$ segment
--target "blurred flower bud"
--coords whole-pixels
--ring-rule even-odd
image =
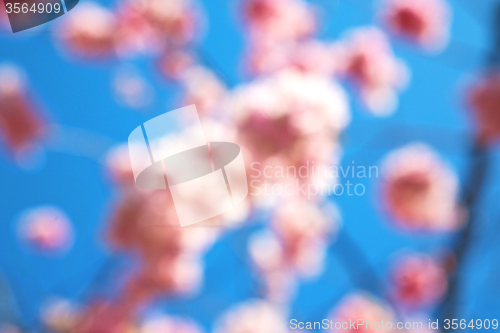
[[[405,65],[398,59],[394,56],[388,39],[384,33],[377,28],[371,27],[355,28],[348,32],[345,38],[342,42],[344,50],[342,63],[344,64],[343,72],[348,78],[354,82],[360,91],[361,97],[364,102],[370,111],[377,115],[387,115],[395,111],[397,107],[397,99],[396,92],[403,88],[407,84],[408,78],[408,71]]]
[[[449,36],[451,13],[451,9],[446,0],[421,0],[417,1],[407,0],[386,0],[381,12],[382,19],[391,32],[398,36],[403,37],[429,50],[439,50],[445,47],[448,41]]]
[[[43,206],[30,209],[22,213],[18,224],[19,237],[32,247],[43,252],[59,252],[67,250],[73,244],[73,228],[69,219],[63,211],[55,207],[49,206]]]
[[[311,35],[316,30],[316,19],[311,7],[308,3],[302,0],[246,0],[243,6],[243,15],[247,24],[248,30],[252,43],[258,44],[263,42],[266,43],[275,43],[295,41]]]
[[[253,172],[250,176],[252,192],[263,193],[265,184],[280,184],[284,185],[298,182],[302,184],[317,184],[319,188],[322,184],[336,181],[325,172],[312,172],[336,163],[338,143],[337,138],[341,131],[350,121],[349,109],[345,92],[337,83],[325,77],[288,70],[269,77],[256,80],[248,84],[242,85],[231,92],[226,104],[226,111],[234,115],[238,133],[238,141],[246,150],[245,161]],[[308,169],[303,176],[296,176],[299,168]],[[265,168],[276,171],[263,173]],[[287,195],[302,195],[293,191]],[[283,175],[275,175],[281,169]]]
[[[453,230],[459,227],[462,221],[462,216],[456,201],[458,189],[458,180],[452,169],[430,148],[422,144],[412,144],[390,153],[384,160],[382,170],[383,182],[381,195],[384,207],[387,213],[392,216],[399,226],[409,230],[432,231],[442,231]]]
[[[253,235],[249,243],[249,252],[258,271],[262,274],[266,287],[266,295],[269,299],[280,302],[287,301],[293,296],[297,278],[309,278],[317,276],[323,271],[324,262],[326,254],[326,245],[334,227],[333,222],[337,216],[329,216],[315,204],[304,199],[295,198],[278,206],[272,219],[270,229]]]
[[[31,103],[25,76],[23,72],[18,68],[9,64],[0,64],[0,133],[5,143],[14,153],[19,154],[30,150],[42,136],[44,133],[44,125],[37,111]]]
[[[410,308],[417,308],[434,304],[442,298],[447,288],[447,277],[445,269],[433,258],[425,255],[407,255],[398,259],[394,264],[392,270],[392,278],[394,285],[394,297],[400,303]]]
[[[76,56],[83,58],[91,58],[108,57],[114,55],[114,46],[115,34],[117,27],[117,23],[115,15],[107,9],[96,3],[90,2],[86,2],[78,6],[68,15],[62,18],[61,27],[58,29],[59,33],[58,37],[63,47]]]

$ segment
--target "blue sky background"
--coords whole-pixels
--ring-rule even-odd
[[[84,302],[89,296],[89,285],[102,265],[112,263],[117,267],[126,263],[118,259],[109,259],[109,253],[101,237],[116,193],[105,178],[102,165],[90,159],[47,149],[45,161],[38,170],[21,170],[2,153],[0,159],[0,270],[16,296],[20,315],[27,324],[35,327],[40,306],[47,296],[56,295]],[[406,91],[400,94],[400,107],[394,116],[387,118],[375,118],[366,113],[352,94],[350,99],[353,119],[344,136],[343,165],[377,165],[386,151],[416,140],[427,142],[452,164],[462,180],[468,166],[465,153],[470,143],[471,126],[461,98],[463,84],[482,67],[492,38],[492,15],[495,1],[452,0],[453,16],[452,40],[447,50],[440,55],[430,56],[403,42],[393,40],[394,53],[408,64],[412,75],[411,82]],[[14,62],[26,71],[36,97],[42,104],[51,122],[100,133],[118,142],[125,142],[130,132],[139,124],[176,107],[176,86],[164,82],[155,72],[152,59],[134,59],[129,61],[154,86],[156,98],[153,106],[142,112],[119,106],[114,99],[111,83],[119,64],[114,62],[79,62],[63,57],[53,44],[54,37],[49,31],[57,29],[57,19],[38,33],[24,33],[13,36],[9,31],[0,32],[0,62]],[[234,302],[258,296],[258,283],[248,264],[246,238],[255,225],[229,234],[206,254],[205,285],[201,294],[190,300],[177,299],[169,300],[155,309],[192,316],[209,331],[212,321]],[[500,214],[498,156],[493,150],[493,163],[485,192],[481,200],[481,225],[470,255],[463,297],[461,318],[496,318],[500,305],[499,225]],[[364,181],[368,192],[362,197],[343,196],[330,199],[339,206],[344,227],[363,248],[380,276],[384,277],[391,258],[398,249],[412,249],[427,252],[434,252],[445,247],[449,240],[448,236],[413,235],[395,230],[377,209],[376,178]],[[23,209],[44,204],[60,206],[72,220],[76,233],[75,245],[66,256],[49,258],[30,252],[20,246],[15,236],[16,215]],[[207,56],[232,83],[242,82],[241,59],[245,42],[237,15],[237,2],[229,0],[202,1],[209,25],[200,47]],[[340,297],[353,288],[353,283],[340,264],[335,254],[348,255],[341,246],[332,244],[325,273],[317,279],[303,284],[292,309],[292,317],[301,320],[321,320]],[[323,40],[334,40],[350,27],[374,24],[376,2],[365,0],[318,0],[312,2],[323,10],[319,37]],[[95,287],[113,285],[113,274],[105,274]],[[112,6],[113,2],[107,1],[103,5]],[[257,220],[265,220],[264,212]],[[363,267],[359,267],[359,274],[363,275]]]

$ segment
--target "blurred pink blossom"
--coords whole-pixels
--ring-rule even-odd
[[[249,245],[250,254],[258,270],[263,276],[266,286],[266,293],[268,298],[274,301],[286,301],[293,295],[297,278],[308,278],[317,276],[322,272],[327,242],[335,227],[333,219],[315,204],[303,199],[296,198],[286,202],[279,206],[271,220],[270,229],[256,234],[251,239]]]
[[[276,210],[271,220],[270,225],[272,229],[285,243],[290,243],[285,246],[291,248],[303,241],[315,240],[313,242],[326,241],[335,228],[334,222],[331,218],[335,218],[333,212],[329,211],[328,214],[317,205],[306,200],[298,198],[294,198],[280,204]]]
[[[86,2],[78,6],[73,10],[71,15],[65,16],[59,29],[58,37],[63,47],[71,53],[79,57],[86,58],[90,58],[109,57],[115,55],[115,35],[118,24],[115,14],[109,10],[96,3],[90,2]]]
[[[288,333],[287,319],[284,312],[271,304],[261,300],[249,300],[244,303],[238,304],[226,312],[217,322],[213,333]]]
[[[49,206],[42,206],[36,208],[30,209],[21,214],[19,222],[19,237],[38,250],[50,252],[58,252],[66,250],[73,244],[73,228],[69,219],[63,211],[55,207]]]
[[[13,153],[20,153],[30,149],[43,135],[45,126],[39,113],[32,103],[24,75],[20,69],[11,65],[4,64],[0,66],[0,131],[3,141]]]
[[[408,71],[403,62],[396,58],[393,54],[389,40],[383,32],[377,28],[373,27],[363,27],[354,29],[348,32],[346,36],[339,46],[333,49],[332,56],[343,65],[342,73],[355,83],[359,90],[362,98],[368,109],[377,115],[386,115],[392,113],[397,107],[397,92],[405,86],[408,80]]]
[[[410,230],[435,231],[454,230],[461,224],[461,215],[456,202],[458,187],[458,180],[451,167],[447,164],[430,148],[422,144],[411,144],[390,153],[384,160],[382,174],[383,174],[382,199],[384,207],[388,214],[392,216],[399,226]]]
[[[359,329],[350,327],[346,329],[342,328],[336,331],[345,333],[382,332],[389,332],[391,331],[387,326],[388,321],[395,325],[395,319],[393,311],[389,306],[374,298],[368,295],[355,293],[346,296],[337,304],[331,315],[331,319],[335,322],[355,322],[359,319],[364,320],[365,325],[360,325]],[[382,321],[386,324],[379,327],[378,329],[370,325],[366,326],[366,322],[375,323],[381,323]],[[395,326],[392,327],[394,330]]]
[[[131,332],[134,327],[134,323],[133,316],[130,309],[128,309],[121,304],[100,300],[94,300],[80,315],[77,324],[71,332],[74,333],[116,333]]]
[[[141,260],[141,264],[129,280],[123,292],[128,304],[138,304],[148,302],[158,296],[166,294],[183,294],[196,292],[202,280],[202,267],[201,256],[204,252],[215,240],[218,230],[211,228],[181,228],[170,196],[168,191],[144,191],[131,186],[128,190],[125,186],[122,190],[123,196],[111,219],[111,223],[108,233],[108,239],[115,248],[138,254]]]
[[[147,42],[156,41],[156,43],[149,43],[149,47],[163,49],[163,46],[181,46],[193,40],[199,32],[201,15],[197,7],[193,1],[187,0],[172,0],[167,2],[159,0],[125,0],[121,5],[119,12],[122,19],[120,26],[120,40],[125,50],[129,49],[133,50],[134,46],[144,47]]]
[[[329,75],[334,74],[335,64],[335,59],[332,58],[331,45],[315,40],[311,40],[296,44],[296,46],[293,50],[291,56],[291,65],[300,71],[316,73],[316,74]]]
[[[233,115],[238,131],[238,141],[245,150],[245,161],[252,169],[260,172],[251,176],[249,181],[266,181],[271,183],[286,182],[295,182],[296,180],[283,177],[268,179],[262,171],[266,166],[287,168],[292,167],[297,170],[302,166],[314,163],[318,168],[336,163],[338,148],[337,137],[350,121],[350,115],[345,92],[336,82],[324,77],[295,71],[283,71],[273,76],[262,78],[238,87],[231,92],[226,104],[227,112]],[[328,181],[323,174],[311,174],[307,177],[299,179],[300,182],[313,183],[321,183]]]
[[[391,32],[397,35],[408,39],[416,43],[429,50],[437,50],[441,49],[447,44],[449,36],[451,14],[451,10],[446,0],[421,0],[417,1],[407,0],[386,0],[381,12],[382,19]]]
[[[157,191],[147,192],[133,187],[122,189],[122,195],[118,204],[113,211],[110,221],[110,226],[108,232],[108,238],[114,248],[137,252],[144,257],[151,255],[157,256],[170,248],[176,251],[180,248],[177,237],[171,237],[170,230],[163,230],[158,228],[165,226],[175,226],[178,222],[169,197],[167,191]],[[178,234],[177,229],[171,229]],[[158,232],[156,225],[159,230],[165,232]],[[152,217],[152,221],[147,219]]]
[[[193,254],[201,253],[210,246],[217,236],[217,230],[209,228],[180,228],[174,206],[168,191],[164,190],[152,191],[143,191],[134,187],[123,191],[123,196],[111,219],[109,238],[112,244],[119,249],[129,250],[138,253],[144,258],[160,258],[164,255],[176,256],[184,253]]]
[[[489,143],[493,141],[497,141],[500,137],[500,73],[496,72],[492,72],[481,76],[469,89],[467,93],[467,101],[471,109],[473,118],[475,122],[477,134],[481,142],[485,143]]]
[[[115,49],[118,55],[122,57],[128,57],[141,54],[145,54],[158,53],[165,48],[165,41],[162,35],[151,23],[144,13],[135,8],[134,3],[130,1],[121,1],[116,10],[116,16],[119,23],[115,35]]]
[[[252,43],[258,44],[263,43],[270,43],[294,41],[310,36],[316,30],[316,21],[315,16],[311,7],[308,3],[302,0],[245,0],[243,8],[243,14],[249,31],[249,35]]]
[[[124,0],[119,5],[117,9],[113,12],[95,3],[88,3],[78,6],[70,17],[64,19],[60,31],[59,38],[65,48],[75,55],[83,57],[107,57],[115,55],[127,57],[137,54],[159,53],[169,47],[178,47],[192,41],[196,36],[195,32],[201,25],[201,16],[199,10],[191,0],[174,0],[167,2],[156,0]]]
[[[288,44],[280,44],[268,43],[270,44],[260,43],[262,44],[251,45],[246,52],[244,59],[245,71],[252,75],[270,74],[276,71],[286,68],[290,62],[292,45]]]
[[[299,71],[314,73],[322,75],[330,75],[334,74],[335,66],[335,59],[332,57],[331,46],[316,40],[301,41],[303,42],[280,44],[271,43],[267,45],[263,43],[252,45],[247,53],[246,60],[246,66],[249,73],[253,75],[264,74],[270,74],[274,72],[288,68],[293,68]]]
[[[392,271],[392,277],[394,285],[394,296],[396,300],[402,304],[411,308],[417,308],[422,306],[431,305],[437,302],[444,294],[447,288],[447,275],[445,270],[434,258],[424,255],[406,255],[395,262]]]

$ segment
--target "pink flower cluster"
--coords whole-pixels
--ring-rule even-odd
[[[458,180],[451,168],[430,148],[422,144],[412,144],[392,152],[385,158],[383,165],[383,182],[381,192],[383,206],[386,211],[396,222],[400,226],[407,230],[434,231],[454,230],[461,225],[461,215],[456,202],[458,187]]]
[[[381,11],[382,20],[391,32],[397,35],[407,39],[429,50],[438,50],[443,48],[448,41],[449,36],[451,12],[449,5],[445,0],[421,0],[417,1],[407,0],[386,0]]]
[[[121,198],[111,217],[107,238],[109,242],[115,249],[128,252],[139,258],[139,265],[136,270],[126,275],[126,282],[118,295],[114,300],[95,299],[80,311],[61,304],[45,312],[45,324],[56,332],[66,332],[67,327],[72,327],[69,331],[79,333],[120,333],[126,331],[135,331],[137,327],[137,311],[143,306],[164,295],[195,293],[201,284],[203,267],[201,258],[204,252],[215,240],[218,231],[212,228],[180,228],[170,195],[168,191],[146,191],[135,187],[125,175],[132,176],[129,170],[123,168],[116,179],[120,185]],[[200,333],[194,324],[173,318],[161,318],[163,319],[145,323],[138,332],[148,332],[160,328],[166,332]]]
[[[230,95],[226,104],[227,112],[233,116],[238,132],[238,141],[245,149],[245,161],[250,166],[254,162],[259,162],[252,167],[262,171],[267,166],[293,167],[298,168],[314,161],[317,167],[330,165],[335,162],[338,149],[338,136],[350,121],[350,116],[346,96],[342,88],[333,81],[324,77],[292,71],[284,71],[271,76],[237,87]],[[326,179],[317,179],[312,175],[299,181],[310,183],[324,182]],[[261,172],[262,180],[273,183],[295,181],[294,179],[266,179]]]
[[[137,53],[160,52],[168,48],[176,48],[181,47],[195,38],[195,31],[200,23],[200,15],[195,4],[188,0],[174,0],[167,2],[156,0],[124,0],[119,4],[118,8],[113,11],[94,3],[81,4],[73,10],[72,14],[63,20],[59,38],[63,46],[73,54],[83,57],[97,57],[126,56]]]
[[[245,0],[243,7],[243,14],[248,30],[251,43],[261,45],[291,42],[305,38],[309,36],[315,31],[316,27],[315,17],[311,7],[308,3],[302,0]]]
[[[31,97],[24,74],[17,68],[11,65],[5,64],[0,66],[0,132],[2,139],[7,147],[15,154],[21,153],[28,150],[42,138],[45,125],[37,109],[31,101]]]
[[[394,297],[399,303],[409,308],[418,308],[434,304],[439,301],[446,291],[447,287],[447,275],[445,269],[432,257],[425,255],[407,255],[398,259],[394,264],[392,271],[392,276],[394,291]]]
[[[310,72],[321,75],[332,75],[336,73],[338,62],[334,46],[315,40],[307,40],[305,41],[283,44],[260,45],[254,46],[247,52],[247,58],[246,62],[247,71],[252,74],[268,74],[288,68],[292,68],[304,72]]]
[[[373,113],[381,115],[388,114],[396,110],[397,104],[397,91],[403,88],[406,84],[408,80],[408,71],[404,63],[395,57],[392,51],[390,43],[385,34],[377,28],[373,27],[364,27],[348,31],[343,40],[339,44],[336,50],[340,75],[346,77],[356,85],[360,92],[362,100]]]
[[[160,297],[167,295],[185,295],[195,293],[201,285],[203,269],[202,257],[204,253],[224,228],[246,218],[248,211],[248,205],[242,204],[230,212],[214,218],[206,222],[209,228],[199,224],[191,228],[187,227],[181,228],[177,216],[172,199],[168,190],[144,190],[135,186],[133,173],[131,168],[128,149],[135,149],[126,145],[120,145],[110,151],[105,162],[108,175],[117,186],[121,196],[111,216],[107,239],[115,250],[128,252],[139,259],[139,268],[131,273],[120,295],[118,302],[113,302],[109,305],[124,310],[129,317],[138,306],[149,303]],[[234,134],[229,127],[202,113],[202,123],[207,140],[212,141],[233,141]],[[169,134],[157,139],[159,144],[171,147],[183,141],[183,137],[192,130],[188,124],[183,132]],[[192,67],[193,75],[197,75],[196,71],[201,71],[201,75],[211,76],[200,68]],[[147,327],[158,327],[171,324],[162,322]],[[178,119],[189,124],[192,119]],[[204,202],[196,203],[201,206]]]
[[[59,37],[64,46],[69,49],[75,54],[85,57],[100,57],[109,56],[114,53],[115,34],[118,23],[116,18],[112,12],[97,4],[93,3],[85,3],[76,7],[72,13],[63,19]]]
[[[246,66],[251,74],[270,74],[289,68],[304,72],[327,76],[346,77],[355,83],[359,90],[361,98],[368,109],[378,116],[392,113],[397,107],[397,92],[405,86],[408,80],[408,71],[405,65],[393,55],[389,41],[383,32],[374,27],[354,29],[348,32],[343,40],[333,43],[319,41],[312,38],[316,27],[314,11],[309,4],[301,0],[246,0],[242,15],[246,18],[249,41],[246,57]]]
[[[249,244],[249,251],[257,269],[263,276],[266,287],[266,297],[271,300],[280,302],[287,301],[292,297],[297,277],[305,278],[317,276],[322,272],[327,243],[335,228],[333,219],[316,205],[304,199],[296,198],[283,203],[279,206],[271,219],[269,229],[263,231],[254,235]]]
[[[161,294],[182,293],[191,293],[197,290],[200,284],[202,271],[201,256],[206,248],[214,241],[216,234],[215,230],[208,228],[180,228],[172,200],[168,191],[146,191],[133,187],[123,189],[122,197],[111,219],[111,224],[109,234],[109,240],[115,248],[128,251],[137,254],[141,259],[141,265],[138,271],[134,274],[125,290],[126,297],[137,303],[141,303]]]

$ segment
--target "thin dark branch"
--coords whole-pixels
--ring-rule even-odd
[[[467,254],[473,243],[473,235],[477,228],[478,220],[478,204],[480,195],[483,188],[489,163],[489,158],[487,148],[478,140],[476,139],[470,152],[471,170],[469,174],[469,178],[465,184],[463,199],[463,206],[467,210],[468,215],[465,227],[458,236],[452,249],[455,259],[455,266],[448,279],[448,290],[442,303],[440,309],[440,316],[443,320],[457,318],[460,298],[460,290],[463,285],[461,278],[464,272]],[[492,50],[488,56],[486,62],[486,68],[497,68],[500,64],[500,3],[495,9],[495,16],[493,34],[493,45]]]
[[[443,300],[440,310],[441,318],[446,319],[459,318],[457,315],[461,287],[463,287],[461,278],[465,267],[467,254],[473,242],[473,236],[477,223],[478,203],[481,192],[483,188],[489,163],[488,153],[486,148],[476,141],[471,149],[470,156],[472,165],[468,180],[464,189],[463,202],[463,206],[468,210],[468,216],[465,227],[458,236],[452,248],[455,259],[455,266],[453,272],[451,272],[448,281],[448,290]]]
[[[498,68],[500,65],[500,6],[499,4],[495,10],[494,26],[493,29],[494,33],[493,40],[493,46],[492,50],[487,59],[487,63],[488,67],[494,67]]]

